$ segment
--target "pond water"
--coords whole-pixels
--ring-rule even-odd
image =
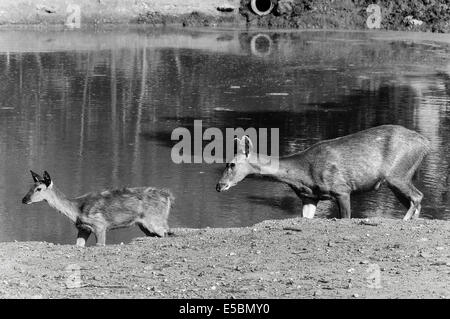
[[[43,203],[22,206],[21,200],[31,185],[30,169],[38,172],[49,171],[56,186],[71,198],[91,191],[114,187],[147,185],[170,188],[177,199],[169,220],[171,227],[231,227],[248,226],[266,219],[278,219],[299,216],[302,203],[287,186],[262,179],[250,178],[224,193],[216,193],[215,186],[223,170],[224,164],[176,164],[171,161],[171,131],[179,126],[193,130],[194,119],[202,120],[203,128],[280,128],[280,154],[285,155],[302,150],[318,141],[344,135],[381,124],[399,124],[422,133],[432,141],[433,151],[424,160],[416,185],[424,194],[422,218],[450,219],[447,175],[450,159],[450,44],[433,41],[427,33],[418,40],[407,38],[408,34],[373,32],[277,32],[222,30],[128,29],[70,31],[2,30],[0,36],[0,241],[35,240],[59,243],[75,243],[76,231],[70,221]],[[401,219],[406,211],[386,187],[377,192],[354,196],[352,200],[352,216],[357,217],[382,216]],[[142,233],[136,227],[108,232],[107,243],[127,242]],[[317,218],[335,217],[336,208],[333,202],[320,202]]]

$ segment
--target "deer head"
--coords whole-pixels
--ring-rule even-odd
[[[34,182],[27,194],[23,197],[22,202],[24,204],[29,204],[42,201],[46,199],[48,193],[52,190],[53,184],[50,176],[46,170],[44,173],[43,178],[38,174],[32,171],[30,171]]]
[[[253,146],[252,142],[247,135],[240,138],[234,138],[237,143],[237,152],[235,156],[226,166],[221,178],[216,186],[216,190],[219,192],[225,191],[234,186],[242,180],[249,174],[256,173],[250,162],[250,159],[252,155]]]

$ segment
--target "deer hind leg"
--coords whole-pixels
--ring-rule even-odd
[[[418,190],[414,185],[410,184],[409,186],[411,189],[413,193],[413,198],[411,202],[411,206],[415,208],[414,209],[411,213],[411,208],[409,209],[407,215],[405,215],[404,220],[412,219],[416,219],[419,218],[420,213],[421,209],[421,202],[423,198],[423,193]],[[409,216],[408,214],[409,212],[410,214]]]
[[[85,247],[87,241],[91,233],[91,231],[86,229],[80,229],[82,228],[78,229],[78,233],[77,238],[76,245],[80,247]]]
[[[302,212],[302,217],[305,218],[311,219],[314,217],[318,202],[318,200],[307,198],[302,198],[302,205],[303,203]]]
[[[408,210],[403,219],[406,221],[412,218],[418,218],[421,210],[421,202],[423,195],[417,188],[412,185],[410,181],[406,181],[399,179],[388,179],[388,186],[399,200]]]
[[[409,159],[405,157],[399,161],[395,167],[391,170],[392,176],[386,178],[388,182],[389,187],[400,201],[408,210],[403,220],[408,220],[412,218],[418,218],[421,210],[421,202],[423,195],[412,183],[413,177],[417,174],[417,170],[421,163],[425,154],[422,150],[418,150],[409,157]],[[414,158],[411,166],[411,158]]]

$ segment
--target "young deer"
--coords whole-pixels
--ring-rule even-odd
[[[377,189],[385,182],[396,196],[408,209],[404,220],[419,216],[423,195],[412,183],[412,179],[418,167],[430,149],[430,141],[418,133],[397,125],[383,125],[338,138],[320,142],[299,153],[278,159],[278,166],[267,165],[267,158],[252,152],[253,145],[247,135],[238,141],[238,152],[231,162],[227,164],[224,172],[216,187],[219,192],[227,190],[251,174],[266,176],[284,183],[288,184],[303,201],[302,217],[313,218],[319,200],[335,199],[339,207],[339,218],[350,218],[351,214],[350,205],[350,193],[355,192],[362,192]]]
[[[127,188],[89,193],[73,199],[68,199],[62,192],[55,188],[49,174],[45,171],[43,177],[31,171],[34,183],[29,191],[22,200],[22,204],[29,204],[45,200],[49,205],[68,217],[75,225],[78,230],[76,246],[84,246],[91,233],[95,234],[97,241],[97,245],[105,245],[106,237],[106,231],[112,229],[126,227],[136,224],[148,236],[165,236],[169,231],[167,220],[174,197],[169,191],[146,187]]]

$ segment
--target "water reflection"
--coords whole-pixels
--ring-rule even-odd
[[[171,133],[174,128],[182,126],[192,130],[194,119],[202,119],[204,129],[211,126],[223,129],[230,127],[280,128],[281,155],[299,151],[320,140],[340,136],[385,123],[400,124],[420,132],[431,139],[434,150],[424,161],[416,186],[425,193],[423,217],[448,219],[448,194],[449,138],[450,62],[448,45],[396,40],[385,41],[376,33],[311,32],[287,33],[258,33],[229,31],[188,32],[184,30],[137,29],[106,32],[84,31],[66,32],[2,31],[0,37],[0,152],[0,240],[43,240],[67,243],[74,242],[75,231],[69,221],[43,204],[24,206],[19,203],[31,180],[27,170],[48,170],[59,188],[70,196],[108,187],[147,185],[171,188],[177,199],[170,221],[171,226],[204,227],[246,226],[269,218],[285,218],[299,213],[301,202],[286,186],[255,178],[248,179],[225,194],[216,193],[214,187],[224,165],[188,164],[176,165],[170,161]],[[355,196],[352,202],[354,216],[404,216],[404,210],[387,189],[380,192]],[[127,241],[141,233],[137,230],[121,230],[110,233],[109,242]],[[318,217],[334,217],[335,207],[330,203],[320,203]]]

